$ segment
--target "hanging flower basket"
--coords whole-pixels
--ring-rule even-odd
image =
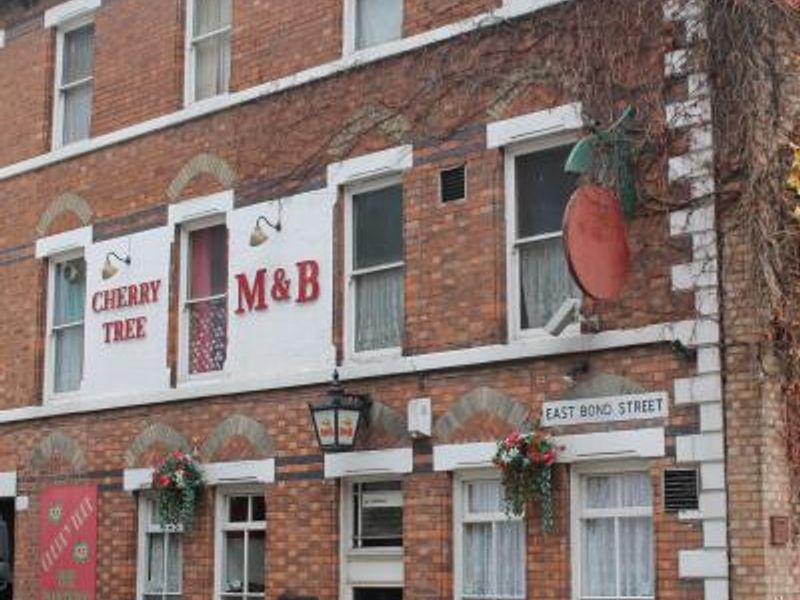
[[[155,493],[156,506],[158,514],[163,524],[176,527],[181,526],[188,531],[191,527],[198,498],[200,491],[204,484],[202,472],[191,454],[176,450],[166,457],[156,469],[153,475],[152,487]]]
[[[552,482],[552,468],[563,448],[555,443],[552,437],[539,431],[522,432],[517,430],[499,442],[492,462],[502,470],[502,481],[504,486],[506,513],[520,517],[524,512],[526,504],[533,500],[538,506],[544,532],[552,532],[554,525],[554,516]]]

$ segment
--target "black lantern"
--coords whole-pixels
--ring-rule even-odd
[[[365,395],[347,394],[344,390],[339,380],[338,371],[334,371],[332,384],[327,393],[324,401],[317,405],[309,405],[314,426],[320,448],[323,453],[331,453],[352,451],[354,447],[360,429],[366,420],[371,403],[369,397]]]

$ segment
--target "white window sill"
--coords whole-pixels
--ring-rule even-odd
[[[383,547],[361,548],[356,549],[352,548],[347,551],[347,556],[358,560],[367,561],[371,559],[378,560],[384,560],[387,558],[403,557],[403,549],[402,545],[397,547]]]

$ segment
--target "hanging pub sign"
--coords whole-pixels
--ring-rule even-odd
[[[77,486],[63,486],[46,488],[40,498],[39,521],[39,559],[41,600],[95,600],[97,517],[97,486],[81,485]]]

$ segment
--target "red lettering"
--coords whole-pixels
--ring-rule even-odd
[[[103,294],[100,292],[98,292],[93,295],[92,302],[92,308],[95,313],[103,312],[105,306],[102,304]]]
[[[132,285],[128,287],[129,306],[135,306],[139,304],[138,291],[138,286]]]
[[[135,319],[136,323],[136,327],[135,334],[136,339],[141,339],[145,338],[145,325],[147,321],[146,317],[142,316]]]
[[[161,280],[150,281],[148,285],[151,293],[150,295],[153,303],[158,303],[158,296],[161,284]]]
[[[107,322],[102,324],[105,334],[105,343],[110,345],[111,341],[111,334],[112,330],[113,322]]]
[[[246,275],[242,274],[236,275],[238,287],[238,307],[235,312],[240,315],[255,310],[259,311],[266,310],[267,306],[265,296],[266,269],[259,269],[256,273],[254,278],[253,285],[250,286]]]
[[[135,320],[128,318],[130,319],[125,319],[124,324],[125,322],[125,327],[124,340],[128,340],[132,338],[134,334]]]
[[[298,281],[297,303],[305,303],[317,300],[320,294],[319,275],[319,264],[313,260],[297,262],[296,264],[298,271]]]
[[[113,338],[115,342],[122,340],[124,335],[124,321],[113,321]]]

